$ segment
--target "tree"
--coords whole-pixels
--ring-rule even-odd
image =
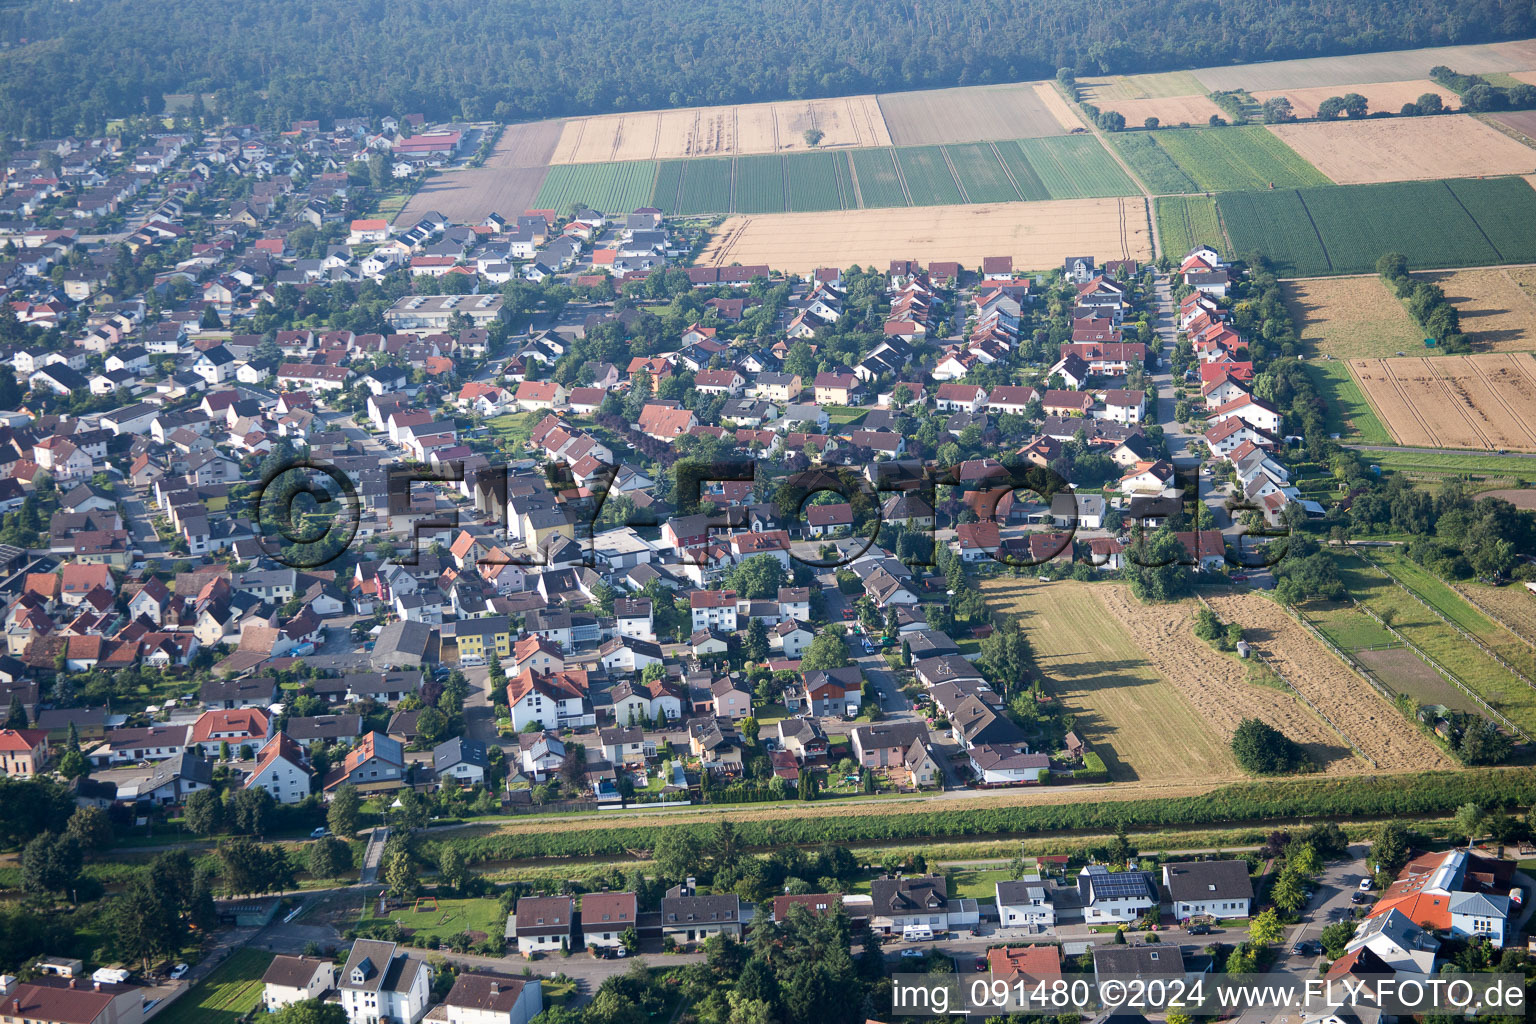
[[[119,949],[129,958],[139,960],[146,970],[149,962],[171,951],[180,935],[180,928],[175,909],[168,906],[147,880],[141,878],[133,883],[126,894],[114,903],[110,917],[114,939]]]
[[[1343,98],[1334,96],[1325,99],[1318,105],[1317,116],[1320,120],[1336,120],[1345,110]]]
[[[236,831],[257,836],[263,836],[274,801],[269,791],[261,787],[239,789],[231,803],[233,825]]]
[[[440,850],[438,860],[439,877],[443,883],[462,893],[470,880],[471,874],[464,853],[457,847],[451,844],[444,844]]]
[[[1276,96],[1264,102],[1262,106],[1262,117],[1265,122],[1271,124],[1281,123],[1293,119],[1294,115],[1292,103],[1286,96]]]
[[[1368,101],[1366,97],[1358,93],[1351,92],[1346,94],[1342,97],[1343,110],[1351,120],[1361,119],[1367,116],[1368,108]]]
[[[803,133],[803,137],[807,145],[811,147],[817,146],[824,137],[824,132],[820,129],[816,127],[809,127]]]
[[[1370,854],[1371,859],[1383,870],[1395,874],[1407,863],[1411,845],[1408,829],[1400,822],[1390,821],[1381,824],[1376,830]]]
[[[766,661],[769,653],[769,645],[766,626],[761,618],[753,617],[748,624],[743,645],[743,652],[748,660],[759,663]]]
[[[14,730],[27,729],[29,725],[28,717],[19,695],[12,697],[5,723],[4,728]]]
[[[449,726],[448,718],[436,708],[428,707],[421,710],[417,719],[417,732],[421,741],[430,746],[435,746],[444,738]]]
[[[778,592],[787,582],[787,572],[782,562],[774,555],[763,554],[752,556],[741,561],[726,574],[726,586],[736,591],[739,597],[757,600],[768,600],[776,597]]]
[[[271,1017],[270,1024],[346,1024],[347,1019],[346,1012],[340,1003],[328,1002],[318,999],[312,999],[288,1004]]]
[[[1149,116],[1144,119],[1144,127],[1149,130],[1157,130],[1160,126],[1160,118],[1153,116]]]
[[[209,789],[195,791],[187,797],[184,807],[184,823],[195,834],[202,836],[212,835],[220,830],[224,823],[224,805],[216,790]]]
[[[74,839],[84,851],[99,851],[107,849],[113,845],[115,834],[110,818],[104,809],[93,806],[83,806],[78,808],[70,818],[65,834]]]
[[[1262,775],[1281,774],[1294,771],[1305,762],[1305,754],[1297,744],[1263,721],[1256,719],[1243,719],[1231,739],[1231,748],[1238,765],[1251,774]]]
[[[200,328],[207,330],[218,330],[223,328],[223,322],[214,306],[205,306],[201,315],[199,324]]]
[[[1275,905],[1284,911],[1293,912],[1299,910],[1306,900],[1305,889],[1301,879],[1295,872],[1283,871],[1276,881],[1271,891],[1271,898]]]
[[[1467,844],[1470,848],[1486,817],[1486,811],[1476,803],[1469,802],[1458,807],[1455,816],[1455,820],[1458,832],[1467,836]]]
[[[1421,115],[1436,115],[1444,112],[1444,100],[1438,93],[1429,92],[1421,95],[1415,103],[1416,112]]]
[[[1249,930],[1251,939],[1262,946],[1271,944],[1279,939],[1283,932],[1283,927],[1273,907],[1266,909],[1252,919]]]
[[[91,768],[81,750],[67,750],[60,759],[57,770],[65,779],[73,780],[90,774]]]
[[[851,664],[841,629],[836,627],[828,627],[816,635],[803,653],[800,669],[802,673],[813,671],[845,667]]]
[[[352,866],[351,849],[347,844],[333,837],[324,837],[310,844],[307,855],[307,865],[310,874],[317,878],[338,878],[350,870]]]
[[[664,878],[680,881],[696,871],[702,852],[702,845],[697,837],[690,832],[676,829],[666,829],[657,834],[652,851],[652,858],[656,863],[657,869]]]
[[[25,891],[38,894],[60,893],[73,890],[79,878],[83,860],[80,844],[72,837],[46,831],[29,841],[23,849],[21,859],[21,884]]]
[[[220,875],[230,894],[251,894],[292,888],[294,884],[294,871],[283,849],[277,846],[263,846],[246,837],[237,837],[219,845]]]
[[[349,783],[338,788],[327,811],[327,823],[333,834],[348,839],[356,838],[357,824],[361,801],[356,786]]]
[[[417,895],[420,885],[410,852],[405,843],[391,840],[384,854],[384,874],[387,890],[398,899],[408,899]]]

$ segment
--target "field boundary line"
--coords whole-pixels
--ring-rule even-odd
[[[1250,644],[1250,649],[1276,676],[1287,687],[1291,693],[1335,732],[1357,756],[1361,758],[1373,768],[1379,768],[1377,762],[1363,751],[1341,727],[1316,705],[1296,688],[1272,660],[1255,644]],[[1216,614],[1203,595],[1196,594],[1197,599],[1207,611]]]
[[[1292,189],[1304,211],[1318,241],[1330,273],[1334,270],[1331,256],[1323,239],[1312,212],[1306,203],[1299,188]]]
[[[971,201],[955,165],[949,153],[947,146],[941,145],[939,149],[954,180],[963,202],[970,205]]]
[[[1500,262],[1504,259],[1503,255],[1488,236],[1480,223],[1465,206],[1460,198],[1451,187],[1449,181],[1442,179],[1441,183],[1448,193],[1478,231]]]
[[[1409,640],[1358,599],[1352,598],[1358,608],[1389,632],[1403,642],[1407,649],[1485,710],[1499,722],[1527,742],[1531,742],[1531,736],[1494,708],[1457,676]]]
[[[1434,441],[1441,440],[1440,436],[1424,417],[1415,402],[1411,401],[1405,389],[1394,371],[1389,368],[1386,359],[1377,359],[1385,379],[1390,385],[1412,417],[1424,431],[1427,438]],[[1378,415],[1384,428],[1388,428],[1391,419],[1383,419]],[[1369,390],[1362,384],[1360,388],[1368,394]]]
[[[914,206],[909,186],[895,148],[888,149],[888,157],[893,167],[908,207]]]
[[[1522,635],[1501,618],[1467,594],[1458,590],[1457,593],[1465,600],[1487,618],[1506,631],[1517,640],[1536,651],[1536,643]]]
[[[854,208],[861,209],[865,208],[862,198],[862,194],[855,165],[852,156],[852,152],[838,154],[838,158],[843,160],[848,173],[848,177],[855,204]]]
[[[998,162],[1011,186],[1015,191],[1019,201],[1026,201],[1022,190],[999,150],[995,139],[986,143],[990,148]]]
[[[1516,668],[1479,638],[1469,632],[1435,608],[1419,594],[1378,563],[1367,554],[1361,554],[1362,559],[1395,584],[1445,624],[1476,646],[1526,685],[1536,691],[1536,682]]]

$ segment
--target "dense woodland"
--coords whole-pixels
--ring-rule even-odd
[[[1046,78],[1064,66],[1081,74],[1122,73],[1504,39],[1536,34],[1536,10],[1521,0],[1429,0],[1412,6],[1381,0],[1303,0],[1214,4],[1196,0],[1141,0],[1113,5],[1064,5],[1041,0],[933,0],[927,4],[813,0],[747,0],[723,5],[692,0],[623,0],[596,7],[569,0],[528,0],[514,5],[467,0],[363,0],[346,4],[261,0],[234,5],[212,0],[186,0],[173,6],[121,0],[92,3],[89,18],[70,0],[21,0],[0,21],[0,132],[29,137],[99,131],[111,116],[161,111],[166,93],[202,92],[233,119],[285,127],[294,119],[421,112],[434,119],[462,117],[510,120],[608,111],[769,100]]]

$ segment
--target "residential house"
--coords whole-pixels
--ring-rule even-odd
[[[337,983],[348,1024],[416,1024],[425,1014],[430,997],[431,967],[426,961],[409,957],[392,942],[358,938],[353,943]]]
[[[1182,920],[1198,916],[1207,916],[1218,919],[1249,917],[1253,898],[1253,889],[1248,863],[1242,860],[1208,860],[1202,861],[1164,863],[1162,870],[1162,883],[1171,897],[1175,919]]]
[[[262,1005],[269,1014],[295,1003],[320,999],[336,987],[335,964],[329,960],[317,957],[305,956],[278,955],[273,960],[262,977],[263,987]]]
[[[742,936],[743,922],[739,896],[733,893],[703,896],[697,895],[691,878],[667,891],[661,903],[662,933],[664,938],[670,935],[677,943],[688,945],[702,942],[715,935],[726,935],[737,940]]]

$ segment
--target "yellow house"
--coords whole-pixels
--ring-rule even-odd
[[[563,509],[543,507],[529,510],[522,515],[522,542],[531,550],[540,551],[549,539],[557,534],[571,540],[575,540],[575,531],[571,518]]]
[[[461,664],[482,664],[488,660],[492,649],[500,660],[510,659],[512,652],[512,637],[509,618],[505,616],[491,616],[458,621],[454,625],[456,647]]]

